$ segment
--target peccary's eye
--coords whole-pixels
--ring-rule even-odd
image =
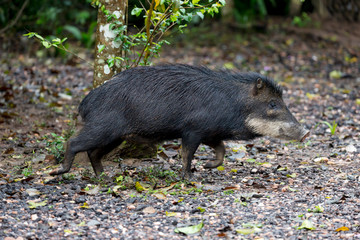
[[[276,109],[277,107],[277,105],[275,101],[271,101],[269,104],[269,108],[272,109]]]

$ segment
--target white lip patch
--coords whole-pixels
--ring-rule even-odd
[[[259,118],[253,118],[249,116],[245,121],[245,125],[255,133],[265,136],[269,136],[279,138],[288,138],[292,131],[294,131],[293,127],[295,127],[293,123],[291,123],[283,121],[271,121]],[[285,134],[288,133],[290,134]]]

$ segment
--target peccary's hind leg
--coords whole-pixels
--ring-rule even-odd
[[[215,150],[216,160],[212,161],[208,161],[205,165],[204,168],[215,168],[222,165],[223,163],[225,152],[225,147],[223,141],[216,141],[212,142],[206,142],[205,144],[211,147]]]
[[[97,173],[101,172],[103,169],[100,161],[102,156],[107,153],[109,149],[112,150],[112,143],[117,141],[117,139],[112,128],[104,128],[108,131],[94,127],[89,126],[84,128],[80,131],[79,135],[71,139],[67,142],[67,146],[64,160],[62,163],[60,168],[55,170],[50,173],[50,175],[59,175],[70,171],[75,155],[79,152],[86,152],[90,151],[89,157],[95,171]],[[99,148],[101,150],[95,150]]]
[[[104,170],[101,161],[102,157],[109,153],[110,152],[115,148],[122,143],[123,140],[121,139],[117,139],[119,140],[114,141],[111,143],[103,147],[102,147],[92,150],[87,151],[89,158],[96,176],[100,176],[103,171],[104,173]]]
[[[69,172],[76,154],[76,153],[81,152],[74,149],[74,145],[73,141],[77,139],[75,138],[73,139],[69,139],[66,144],[66,149],[65,156],[60,168],[56,169],[51,172],[50,171],[50,175],[58,175]]]

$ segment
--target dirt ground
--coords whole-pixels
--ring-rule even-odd
[[[179,179],[181,166],[179,140],[163,143],[157,159],[127,160],[112,159],[104,162],[106,173],[113,178],[112,182],[96,180],[88,162],[76,161],[69,174],[52,178],[48,173],[57,165],[58,154],[62,152],[64,139],[71,135],[76,121],[77,105],[90,89],[93,74],[91,68],[82,64],[72,65],[60,64],[58,60],[42,61],[25,54],[1,52],[0,78],[0,239],[176,239],[360,239],[360,44],[359,25],[333,22],[321,23],[322,28],[299,28],[278,24],[289,20],[274,19],[268,27],[268,33],[245,33],[240,30],[221,30],[221,25],[213,28],[190,29],[187,39],[180,35],[172,39],[174,44],[166,48],[154,64],[167,63],[185,63],[195,65],[204,65],[214,69],[223,67],[236,71],[256,71],[274,78],[284,89],[284,99],[290,110],[301,123],[311,131],[311,136],[303,143],[266,138],[247,142],[226,141],[226,160],[223,168],[208,170],[202,168],[206,161],[214,158],[213,150],[206,146],[200,146],[193,161],[194,173],[203,182],[187,183]],[[188,226],[195,226],[194,234],[190,234]]]

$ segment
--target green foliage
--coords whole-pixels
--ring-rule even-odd
[[[223,192],[225,195],[229,195],[234,194],[234,190],[233,190],[229,189],[231,190],[226,190]]]
[[[62,160],[64,157],[64,151],[65,153],[64,144],[65,140],[63,136],[58,135],[54,133],[51,133],[51,136],[45,136],[45,138],[47,141],[46,146],[46,150],[51,154],[58,160]]]
[[[50,41],[46,39],[38,34],[34,32],[30,32],[28,33],[23,35],[23,36],[27,36],[29,38],[35,37],[41,42],[43,46],[47,48],[54,47],[58,48],[62,50],[66,50],[66,49],[63,44],[67,39],[68,38],[58,39],[60,38],[55,38]]]
[[[115,178],[116,185],[117,184],[121,190],[125,190],[129,188],[131,188],[135,185],[133,179],[129,176],[125,176],[125,177],[121,175]]]
[[[225,5],[225,0],[214,0],[206,1],[194,0],[190,1],[156,0],[152,1],[150,5],[145,7],[140,0],[141,7],[136,6],[129,12],[133,15],[144,19],[145,26],[133,34],[128,33],[127,19],[124,24],[121,20],[117,20],[116,16],[112,14],[97,0],[91,0],[92,5],[97,7],[106,14],[107,20],[112,23],[108,26],[116,35],[113,42],[120,45],[122,56],[115,56],[107,60],[109,67],[121,66],[120,69],[129,68],[141,65],[149,65],[152,57],[158,57],[161,49],[164,44],[171,44],[162,38],[167,31],[175,26],[181,32],[193,18],[197,17],[203,20],[206,14],[213,16],[219,12],[219,8]],[[83,31],[79,26],[66,24],[57,28],[57,33],[68,32],[76,39],[80,41],[87,47],[91,47],[94,42],[94,38],[93,33],[96,26],[96,22],[92,22],[87,32]],[[54,47],[75,55],[62,44],[68,38],[50,38],[50,41],[34,31],[24,35],[30,38],[35,37],[47,48]],[[62,8],[55,6],[49,6],[45,11],[38,14],[36,24],[46,25],[47,21],[56,22],[58,17],[62,12]],[[74,22],[79,25],[87,23],[87,20],[91,18],[90,11],[81,11],[74,16]],[[105,46],[99,46],[98,52],[104,51]]]
[[[312,21],[312,20],[307,13],[304,12],[300,15],[302,16],[295,16],[292,22],[292,24],[298,27],[305,27],[310,25]]]
[[[219,12],[219,8],[225,5],[225,0],[221,0],[215,1],[211,0],[206,3],[204,1],[196,0],[189,1],[157,0],[152,1],[149,6],[145,6],[140,2],[141,7],[135,6],[130,12],[132,16],[141,17],[144,19],[145,26],[135,33],[131,35],[127,30],[127,25],[120,20],[112,21],[117,18],[110,13],[100,2],[94,0],[92,4],[99,7],[107,17],[108,21],[111,21],[110,28],[116,35],[113,41],[121,46],[122,56],[107,60],[109,67],[120,65],[121,69],[134,67],[140,65],[149,65],[152,57],[158,57],[160,50],[164,44],[171,44],[162,38],[168,30],[176,26],[180,33],[194,17],[204,18],[205,14],[213,16]],[[98,50],[102,51],[103,47]]]
[[[242,226],[244,228],[236,229],[236,232],[243,235],[247,235],[256,233],[261,232],[261,228],[264,226],[260,223],[243,223]]]
[[[54,47],[61,50],[62,51],[72,54],[85,61],[86,63],[86,61],[87,60],[83,59],[76,54],[65,47],[63,43],[68,39],[66,38],[61,39],[59,38],[54,38],[51,40],[49,40],[43,37],[37,33],[33,32],[29,32],[29,33],[22,35],[24,36],[28,36],[26,37],[31,38],[35,37],[36,40],[40,41],[45,48],[49,48]],[[92,66],[92,64],[88,62],[87,63]]]
[[[34,209],[38,207],[45,206],[46,206],[47,202],[47,200],[41,201],[43,202],[29,200],[28,202],[28,206],[30,209]]]
[[[63,27],[68,23],[77,28],[82,32],[87,30],[92,23],[96,21],[97,11],[92,8],[90,4],[85,4],[91,0],[81,1],[63,0],[59,1],[37,0],[30,0],[23,11],[15,25],[8,31],[8,35],[11,33],[22,32],[27,29],[30,29],[46,36],[57,35],[63,35],[64,31]],[[23,0],[12,0],[10,1],[4,1],[0,5],[0,29],[1,29],[10,24],[16,17],[25,1]]]
[[[316,229],[311,221],[307,219],[305,219],[302,223],[300,227],[296,228],[299,230],[303,229],[308,230],[316,230]]]
[[[236,21],[242,24],[248,24],[255,19],[259,18],[263,18],[267,15],[267,11],[265,3],[265,0],[248,0],[246,1],[234,1],[234,14]],[[273,6],[276,4],[274,0],[270,1]]]
[[[204,225],[203,220],[202,222],[196,225],[186,227],[176,228],[174,230],[175,233],[181,233],[187,235],[189,235],[197,233],[204,227]]]
[[[95,21],[91,23],[90,26],[87,31],[82,31],[77,27],[73,25],[65,25],[63,28],[63,30],[68,32],[72,34],[74,38],[75,38],[83,44],[84,44],[85,47],[89,48],[93,46],[95,41],[95,37],[94,34],[97,24]]]
[[[147,180],[153,184],[156,184],[160,182],[160,180],[164,180],[167,185],[169,185],[172,183],[177,182],[179,178],[177,174],[173,171],[169,170],[163,170],[162,168],[158,167],[147,167],[149,168],[145,168],[144,171],[140,171],[139,173],[139,177],[143,179],[149,179]]]
[[[30,162],[26,162],[27,166],[27,167],[22,170],[22,174],[24,177],[28,177],[32,175],[33,175],[33,171],[31,163],[31,160]]]
[[[338,125],[335,121],[335,119],[331,125],[329,122],[325,121],[321,122],[324,124],[328,126],[330,130],[331,134],[331,135],[335,135],[336,129]]]
[[[320,213],[324,212],[324,208],[321,206],[316,206],[312,209],[308,209],[308,212],[319,213]]]

